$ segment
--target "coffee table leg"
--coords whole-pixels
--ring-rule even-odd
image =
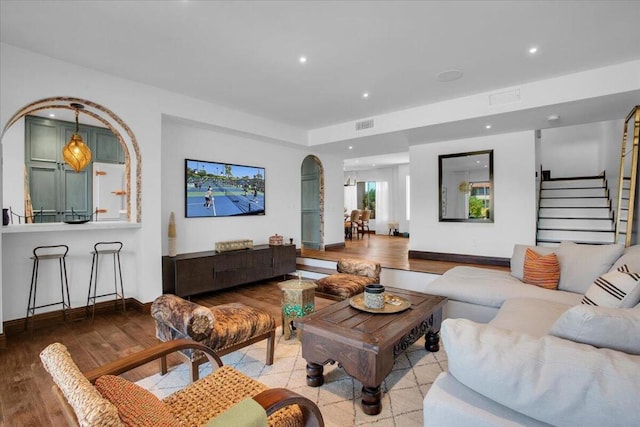
[[[324,384],[323,370],[323,366],[315,363],[308,362],[306,367],[307,379],[307,385],[313,387],[318,387]]]
[[[430,352],[438,352],[440,348],[439,343],[439,332],[436,332],[429,330],[425,336],[425,349]]]
[[[373,387],[369,387],[363,386],[362,391],[362,408],[364,413],[368,415],[376,415],[380,413],[382,408],[381,403],[381,386]]]

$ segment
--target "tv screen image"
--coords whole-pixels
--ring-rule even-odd
[[[185,217],[223,217],[249,215],[265,215],[265,169],[260,167],[248,166],[189,159],[185,159]]]

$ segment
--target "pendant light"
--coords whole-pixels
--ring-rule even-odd
[[[75,172],[79,172],[87,166],[91,162],[92,156],[91,151],[85,143],[79,133],[79,125],[78,123],[79,111],[85,107],[81,104],[73,103],[70,105],[75,109],[76,123],[75,131],[68,143],[64,147],[62,151],[63,157],[65,161]]]

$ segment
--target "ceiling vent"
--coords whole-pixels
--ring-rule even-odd
[[[512,90],[494,93],[489,95],[489,105],[491,106],[508,104],[520,102],[521,98],[520,89]]]
[[[361,121],[355,123],[355,129],[356,131],[360,131],[365,129],[369,129],[374,127],[374,122],[373,118],[368,120]]]

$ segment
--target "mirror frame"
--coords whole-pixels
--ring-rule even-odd
[[[438,187],[439,200],[438,207],[438,214],[439,222],[458,222],[481,223],[494,223],[494,190],[493,167],[493,149],[490,150],[485,150],[450,154],[440,155],[438,157],[438,176],[439,174]],[[477,155],[482,155],[487,153],[489,156],[489,185],[490,193],[489,214],[489,218],[443,218],[442,212],[443,202],[443,159]]]

